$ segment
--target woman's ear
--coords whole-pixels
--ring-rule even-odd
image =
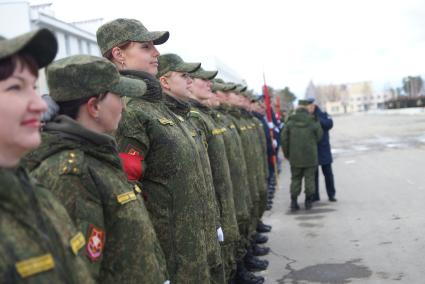
[[[86,104],[87,113],[88,113],[90,117],[94,118],[95,120],[99,118],[99,108],[98,99],[95,97],[91,97]]]
[[[113,47],[112,50],[112,54],[113,58],[116,62],[123,63],[125,61],[125,57],[124,53],[122,49],[118,47]]]
[[[170,90],[170,87],[168,82],[168,78],[164,76],[161,76],[159,79],[161,85],[164,90]]]

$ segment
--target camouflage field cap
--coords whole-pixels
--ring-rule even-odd
[[[144,42],[153,41],[154,44],[157,45],[165,43],[169,37],[169,31],[148,31],[146,27],[139,21],[134,19],[119,18],[109,22],[103,25],[97,30],[96,34],[97,38],[97,42],[101,51],[102,55],[103,55],[108,51],[119,44],[127,41]]]
[[[226,87],[226,85],[216,80],[213,80],[212,82],[212,86],[211,88],[212,92],[221,91],[225,91]]]
[[[311,101],[303,99],[299,99],[301,100],[298,100],[298,105],[302,106],[306,106],[312,103],[311,102]]]
[[[183,72],[192,73],[196,71],[200,68],[201,64],[202,63],[188,63],[184,62],[182,58],[176,54],[170,54],[172,53],[159,56],[158,60],[159,62],[157,77],[158,78],[171,71],[178,72]]]
[[[99,57],[87,55],[75,55],[54,62],[48,66],[46,71],[47,77],[47,81],[50,92],[50,96],[57,102],[62,102],[75,100],[98,95],[103,93],[110,92],[114,93],[120,96],[139,97],[145,93],[147,88],[146,84],[141,80],[131,79],[121,76],[115,66],[111,62],[106,59]]]
[[[219,71],[206,71],[201,66],[198,70],[190,74],[191,77],[193,78],[197,78],[205,80],[211,80],[213,79],[217,76],[218,72]]]
[[[226,84],[225,82],[226,88],[225,92],[226,91],[235,91],[237,87],[234,83],[228,82]]]
[[[34,58],[37,63],[39,68],[45,67],[47,65],[52,62],[56,55],[58,48],[58,44],[56,39],[54,35],[50,30],[46,29],[39,29],[21,35],[10,39],[0,38],[0,60],[11,56],[22,51],[29,54]]]
[[[244,86],[240,84],[237,84],[236,87],[235,91],[241,93],[245,92],[247,90],[247,86]]]

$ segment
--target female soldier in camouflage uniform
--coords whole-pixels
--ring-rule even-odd
[[[85,258],[95,278],[101,283],[151,283],[162,284],[167,279],[166,274],[165,260],[142,199],[140,187],[129,183],[121,165],[114,138],[108,135],[117,129],[123,107],[121,96],[141,96],[146,90],[146,85],[142,82],[121,77],[115,66],[107,60],[99,57],[78,55],[56,61],[47,68],[47,77],[50,95],[59,105],[59,115],[44,126],[42,146],[28,157],[28,165],[33,176],[40,179],[63,203],[78,226],[86,235]]]
[[[53,60],[57,51],[57,43],[53,34],[46,29],[31,32],[9,40],[0,38],[0,283],[94,283],[88,270],[79,256],[84,245],[84,236],[75,229],[66,211],[48,191],[34,184],[25,171],[18,164],[21,157],[28,151],[38,146],[41,142],[39,131],[41,114],[46,110],[46,105],[36,93],[34,87],[38,74],[38,68],[45,66]]]
[[[142,158],[144,163],[143,178],[139,175],[135,178],[141,180],[147,200],[146,204],[159,239],[167,260],[167,266],[172,283],[210,283],[210,277],[207,259],[207,233],[205,229],[207,225],[215,226],[215,223],[206,224],[205,205],[204,199],[200,197],[204,183],[199,174],[199,165],[198,158],[194,154],[193,139],[176,115],[164,104],[161,87],[155,76],[158,71],[158,61],[159,53],[154,45],[166,42],[169,36],[169,32],[150,32],[139,21],[130,19],[117,19],[100,27],[97,32],[97,38],[99,46],[103,55],[113,61],[125,76],[145,81],[148,87],[147,93],[141,98],[134,98],[129,101],[116,135],[120,150],[126,154]],[[141,162],[132,165],[129,169],[141,168]]]

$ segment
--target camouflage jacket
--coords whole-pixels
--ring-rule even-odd
[[[252,202],[250,196],[247,174],[247,169],[240,136],[232,119],[227,115],[225,107],[220,107],[217,111],[212,112],[212,116],[219,128],[225,128],[228,130],[223,133],[223,141],[225,145],[226,155],[228,160],[231,179],[233,187],[233,197],[235,206],[237,221],[240,222],[248,222],[250,215],[250,209],[252,206]]]
[[[229,111],[229,115],[230,115],[240,135],[243,148],[243,154],[244,154],[248,172],[248,177],[249,187],[252,203],[254,207],[258,207],[259,201],[259,197],[257,177],[257,165],[256,167],[257,159],[256,154],[256,149],[253,144],[253,138],[252,127],[250,124],[243,116],[240,109],[232,108]]]
[[[124,71],[123,74],[132,78],[143,79],[148,87],[148,91],[141,99],[130,99],[116,135],[120,150],[127,153],[131,152],[143,156],[145,165],[143,177],[141,181],[147,200],[146,204],[159,239],[167,260],[167,266],[172,283],[210,283],[206,245],[207,240],[205,227],[209,225],[216,226],[207,222],[207,206],[208,200],[204,193],[205,181],[202,172],[200,158],[194,150],[196,146],[191,134],[185,125],[163,102],[163,96],[159,82],[152,76],[143,72],[131,71]]]
[[[36,284],[65,283],[69,284],[94,283],[88,270],[80,256],[83,254],[85,240],[83,235],[77,231],[63,206],[46,189],[33,185],[25,171],[21,167],[16,170],[0,168],[0,283],[32,283]]]
[[[212,116],[212,110],[196,101],[193,101],[190,113],[191,119],[204,134],[205,135],[213,179],[215,192],[220,211],[221,222],[224,233],[224,243],[230,242],[229,243],[237,242],[240,238],[237,222],[234,202],[233,197],[233,187],[230,175],[230,170],[224,142],[223,138],[223,134],[227,131],[227,127],[218,127]]]
[[[42,146],[29,155],[26,160],[32,176],[42,182],[63,203],[81,231],[85,233],[87,241],[85,249],[85,258],[95,278],[102,283],[163,283],[167,281],[165,259],[148,214],[142,199],[140,187],[129,183],[122,169],[115,142],[111,136],[92,132],[66,116],[59,116],[45,126]]]
[[[289,117],[286,125],[282,133],[282,147],[286,158],[288,158],[292,167],[313,167],[318,165],[318,158],[317,145],[323,135],[323,131],[319,121],[314,120],[313,116],[309,114],[307,110],[303,109],[297,109],[295,113]]]
[[[205,227],[207,242],[208,262],[211,268],[222,264],[221,251],[217,236],[217,229],[221,227],[220,220],[220,213],[217,199],[216,198],[210,161],[207,150],[208,146],[205,134],[202,130],[197,127],[190,115],[190,105],[187,103],[165,94],[165,104],[177,117],[189,131],[195,143],[194,151],[197,151],[200,158],[202,172],[199,174],[204,176],[205,183],[205,187],[201,188],[203,191],[203,195],[207,198],[205,215],[206,217]]]

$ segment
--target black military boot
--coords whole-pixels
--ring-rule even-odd
[[[253,244],[252,247],[252,254],[255,256],[262,256],[266,255],[270,252],[270,248],[268,247],[261,247],[256,244]]]
[[[300,209],[300,208],[297,201],[297,197],[291,197],[291,211],[296,211]]]
[[[268,237],[259,233],[256,233],[253,238],[254,243],[261,244],[263,244],[267,242],[268,241]]]
[[[257,225],[257,231],[261,233],[263,233],[270,232],[272,228],[272,226],[270,225],[265,224],[260,220]]]
[[[237,270],[234,283],[237,284],[261,284],[265,281],[264,277],[260,276],[256,276],[251,272],[247,270],[243,262],[238,262],[237,265]]]
[[[253,272],[266,270],[269,264],[270,263],[266,260],[262,260],[255,256],[250,252],[247,252],[247,253],[244,258],[244,262],[245,266],[249,271]]]
[[[312,207],[312,196],[306,196],[305,201],[305,208],[306,210],[310,210]]]

